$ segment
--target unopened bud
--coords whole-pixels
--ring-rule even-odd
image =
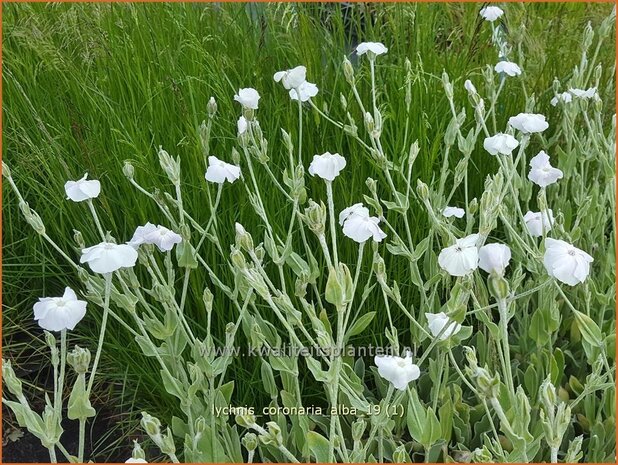
[[[123,167],[123,172],[124,176],[131,180],[134,178],[134,167],[130,161],[129,160],[125,160]]]
[[[215,99],[211,96],[207,104],[207,112],[209,117],[212,118],[214,117],[217,111],[217,104]]]

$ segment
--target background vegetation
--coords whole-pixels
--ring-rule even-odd
[[[382,41],[390,51],[378,70],[386,109],[385,148],[396,164],[403,144],[405,118],[410,118],[408,141],[419,139],[420,151],[414,175],[428,182],[442,164],[440,148],[451,114],[439,80],[443,69],[450,75],[458,101],[467,99],[462,83],[469,77],[476,83],[484,66],[496,61],[489,30],[478,15],[481,4],[361,4],[3,4],[3,155],[29,203],[42,217],[51,235],[64,249],[74,248],[73,229],[80,230],[87,239],[97,237],[84,206],[64,201],[63,183],[86,172],[103,183],[103,191],[98,208],[107,228],[118,237],[128,239],[137,225],[162,220],[156,206],[134,191],[121,172],[125,158],[134,161],[138,181],[147,188],[168,183],[158,164],[156,152],[159,144],[182,159],[186,209],[204,223],[209,214],[204,197],[204,169],[197,128],[206,115],[206,102],[213,95],[219,103],[211,152],[229,160],[239,109],[231,97],[239,87],[254,87],[261,92],[259,119],[271,146],[271,165],[276,173],[284,168],[286,157],[278,128],[295,129],[298,111],[271,76],[276,71],[304,63],[309,79],[321,88],[316,102],[344,120],[339,93],[352,99],[342,74],[341,61],[362,40]],[[71,271],[23,220],[8,186],[3,186],[3,355],[14,360],[20,377],[45,376],[39,330],[32,320],[32,305],[38,297],[57,294],[66,285],[80,286]],[[581,34],[588,20],[595,26],[611,12],[612,4],[507,4],[510,41],[520,50],[518,57],[527,91],[546,101],[553,97],[552,80],[558,76],[563,82],[580,58]],[[119,407],[113,418],[124,434],[131,434],[137,422],[124,416],[144,409],[166,421],[174,412],[151,362],[114,327],[107,335],[101,378],[103,402]],[[376,174],[371,162],[352,141],[309,109],[305,111],[304,154],[307,164],[313,154],[329,151],[343,153],[351,162],[345,189],[335,184],[335,196],[342,205],[355,203],[367,177]],[[233,222],[240,220],[250,232],[261,230],[240,184],[226,189],[219,213],[223,244],[234,242]],[[254,383],[261,384],[259,364],[235,363],[237,404],[268,403],[268,399],[255,399]],[[497,169],[480,147],[473,157],[470,179],[471,197],[480,196],[485,175]],[[509,84],[503,92],[498,116],[504,119],[523,110],[526,99],[521,87]],[[198,310],[206,277],[196,273],[192,277],[188,318],[199,326],[206,318]],[[92,341],[98,333],[100,315],[90,311],[75,337]],[[404,59],[409,58],[414,71],[412,112],[406,113]],[[380,342],[386,316],[380,311],[373,326],[356,344]],[[232,307],[218,306],[214,322],[220,333],[234,316]],[[614,36],[598,51],[600,63],[614,63]],[[107,458],[112,445],[107,435],[100,438],[99,460]],[[354,262],[357,247],[345,242],[342,261]],[[424,236],[424,214],[416,222],[416,241]],[[276,211],[280,197],[273,195],[266,209]],[[308,184],[310,196],[324,186],[316,182]],[[614,95],[602,95],[607,107],[614,105]],[[379,294],[366,308],[381,308]],[[286,219],[274,227],[286,229]],[[218,272],[229,277],[223,264]],[[388,270],[396,274],[396,262]]]

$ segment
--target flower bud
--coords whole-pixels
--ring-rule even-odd
[[[319,204],[310,199],[308,207],[305,208],[304,212],[303,219],[307,225],[317,236],[321,236],[324,234],[326,217],[326,207],[322,202]]]
[[[212,118],[214,117],[217,111],[217,104],[215,99],[211,96],[207,104],[207,112],[209,117]]]
[[[10,360],[2,359],[2,377],[4,385],[8,388],[11,393],[21,400],[23,397],[22,388],[22,384],[15,374],[11,364]]]
[[[230,254],[230,258],[232,263],[236,268],[240,270],[244,270],[247,266],[247,264],[244,256],[241,251],[236,248],[234,248]]]
[[[501,276],[495,273],[491,273],[488,278],[488,288],[493,297],[497,300],[504,300],[508,297],[509,291],[509,285],[507,281]]]
[[[134,167],[130,161],[125,159],[123,167],[123,174],[131,181],[134,177]]]
[[[83,349],[76,345],[74,349],[67,355],[67,361],[70,366],[74,369],[77,374],[84,374],[88,371],[90,364],[91,356],[90,352],[87,348]]]
[[[394,450],[392,455],[393,463],[404,463],[408,462],[405,447],[404,445],[400,445]]]
[[[135,459],[141,460],[145,460],[145,455],[144,451],[139,444],[137,440],[134,440],[134,444],[132,452],[132,458]]]
[[[346,80],[349,84],[353,85],[355,81],[354,76],[354,71],[353,67],[351,63],[346,56],[345,58],[344,56],[343,65],[343,70]]]
[[[346,97],[342,94],[344,93],[340,93],[340,102],[344,110],[347,110],[347,107],[348,105]]]
[[[11,178],[11,172],[9,166],[3,161],[1,162],[2,168],[2,176],[8,179]]]
[[[254,249],[252,237],[245,229],[240,223],[235,223],[236,239],[236,245],[241,249],[246,251],[250,251]]]
[[[373,134],[374,128],[375,128],[375,124],[374,120],[372,116],[369,112],[366,112],[364,116],[364,122],[366,130],[369,134]]]
[[[357,420],[352,424],[352,437],[354,441],[361,441],[362,438],[366,429],[367,424],[365,420],[361,418]]]
[[[161,439],[161,430],[160,432],[161,425],[160,421],[156,418],[152,416],[145,412],[142,412],[141,426],[146,432],[153,441],[158,444]]]
[[[180,162],[179,158],[174,161],[173,157],[160,146],[159,147],[159,151],[158,153],[160,166],[174,185],[178,185],[180,181]]]
[[[39,215],[35,211],[30,208],[28,203],[20,200],[19,206],[21,211],[29,225],[39,234],[41,235],[45,234],[46,229]]]
[[[424,201],[428,199],[429,195],[429,190],[427,184],[426,184],[419,179],[417,181],[417,187],[416,189],[417,193],[421,199],[422,200]]]
[[[213,304],[213,295],[211,291],[207,288],[206,288],[203,293],[203,302],[204,302],[207,313],[208,313],[212,312]]]
[[[254,451],[257,448],[258,444],[257,436],[254,433],[250,432],[246,434],[245,434],[241,440],[243,446],[250,452]]]
[[[256,416],[248,412],[238,415],[235,416],[235,420],[237,424],[241,426],[246,428],[250,428],[254,426],[256,423]]]

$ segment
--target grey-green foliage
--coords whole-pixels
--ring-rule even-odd
[[[117,327],[148,360],[149,381],[175,402],[174,415],[161,421],[144,411],[141,426],[164,455],[189,462],[410,460],[539,461],[559,458],[604,461],[614,458],[615,409],[614,405],[615,175],[614,67],[600,60],[600,49],[613,38],[612,15],[595,31],[586,27],[580,61],[568,76],[556,82],[534,83],[538,64],[526,58],[536,45],[517,21],[526,7],[507,8],[507,39],[518,45],[508,53],[526,70],[521,78],[498,77],[489,66],[473,77],[478,92],[468,95],[461,89],[468,71],[460,61],[455,69],[427,71],[424,54],[406,57],[403,34],[391,36],[389,53],[376,59],[376,87],[366,58],[341,63],[346,41],[319,47],[306,53],[310,79],[317,78],[322,49],[335,72],[319,82],[320,96],[299,109],[282,88],[270,82],[272,73],[296,62],[269,62],[253,47],[237,47],[239,56],[268,76],[255,77],[256,71],[217,63],[221,37],[186,42],[187,50],[226,78],[211,90],[217,103],[208,105],[204,124],[193,93],[166,108],[153,95],[170,90],[159,82],[144,87],[138,75],[116,92],[150,114],[172,115],[182,121],[184,137],[180,142],[167,135],[162,120],[118,120],[99,136],[111,145],[115,160],[106,169],[126,175],[124,184],[105,183],[97,201],[103,222],[119,242],[129,240],[132,227],[154,218],[184,236],[172,254],[162,254],[151,246],[141,247],[138,267],[117,273],[109,290],[113,319],[124,322]],[[371,358],[314,355],[310,357],[259,356],[252,379],[234,361],[233,347],[276,350],[286,346],[341,350],[359,335],[395,349],[411,346],[423,374],[407,391],[397,391],[376,372]],[[542,263],[543,241],[528,236],[519,211],[554,209],[553,237],[562,238],[594,256],[591,277],[583,284],[569,288],[548,278]],[[514,253],[504,287],[489,285],[482,271],[456,279],[439,269],[437,254],[456,239],[476,232],[487,242],[506,242]],[[542,135],[521,136],[519,150],[497,163],[481,148],[485,133],[507,131],[506,118],[522,111],[548,113],[551,128]],[[331,221],[343,208],[363,200],[380,219],[388,239],[359,247],[337,230],[333,241]],[[45,200],[24,188],[21,212],[36,233],[74,259],[78,255],[62,232],[68,227],[51,221]],[[60,440],[58,412],[30,413],[8,363],[4,380],[20,403],[7,403],[29,429],[51,447]],[[331,144],[349,159],[349,165],[333,183],[336,195],[328,195],[324,183],[305,174],[312,154],[331,150]],[[263,95],[258,112],[247,112],[249,134],[234,139],[233,91],[254,84]],[[565,177],[542,192],[527,179],[528,161],[543,148]],[[209,153],[241,166],[244,179],[216,188],[201,179]],[[292,29],[316,27],[292,5],[267,7],[255,13]],[[442,311],[465,327],[445,342],[430,337],[424,313]],[[77,375],[68,417],[81,419],[92,416],[76,351],[72,359]],[[104,280],[80,268],[76,274],[91,308],[106,307]],[[549,107],[551,96],[571,88],[597,87],[600,99]],[[247,402],[236,394],[244,381],[261,394],[272,410],[228,411]],[[145,12],[131,5],[116,18],[140,44],[146,39],[138,21]],[[11,172],[3,170],[12,187],[32,186],[25,159],[12,155]],[[420,7],[391,7],[376,15],[384,28],[391,17],[416,24]],[[41,39],[36,52],[49,55],[44,63],[66,73],[73,65],[58,58],[56,46]],[[100,240],[89,219],[67,226],[83,231],[75,239],[90,245]],[[442,209],[452,203],[466,207],[465,220],[444,219]],[[477,21],[475,9],[426,9],[463,15],[462,28]],[[285,414],[314,402],[322,406],[325,414]],[[221,15],[229,28],[229,15],[245,13],[224,7],[202,15]],[[125,152],[158,153],[158,161],[149,154],[122,166]],[[445,114],[434,128],[427,118],[438,104]],[[15,137],[29,125],[13,126],[12,148],[24,149]],[[104,60],[100,49],[74,60]],[[347,407],[347,415],[331,417],[328,407]],[[194,78],[181,78],[184,86],[199,81],[201,73],[191,67]],[[47,145],[57,152],[68,149],[51,136]],[[95,11],[111,22],[116,6]],[[267,49],[280,31],[267,31],[263,38]],[[190,10],[165,7],[199,23]],[[70,25],[79,10],[61,10]],[[19,89],[21,81],[9,73],[9,88]],[[30,117],[35,125],[43,119],[35,106]],[[184,32],[178,15],[165,16]],[[24,202],[33,195],[38,204],[31,208]],[[303,44],[289,42],[290,54]],[[234,231],[230,217],[243,221]],[[433,25],[437,30],[442,20],[436,14]],[[26,89],[19,100],[28,107]],[[153,40],[174,41],[174,34]],[[37,154],[46,150],[32,143]]]

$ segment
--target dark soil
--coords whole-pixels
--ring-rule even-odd
[[[85,457],[95,462],[116,463],[121,463],[131,457],[132,445],[130,439],[124,439],[120,430],[114,428],[115,422],[112,415],[108,412],[99,409],[98,416],[87,424],[85,447]],[[2,459],[3,463],[50,463],[49,451],[43,447],[38,439],[26,430],[19,427],[11,411],[3,405],[2,414],[3,422],[3,436]],[[70,454],[77,455],[79,439],[78,422],[66,420],[63,424],[64,432],[60,441]],[[60,451],[56,449],[57,461],[63,463],[68,462]],[[16,429],[24,435],[14,441],[9,438]],[[120,445],[109,448],[113,443],[120,440]],[[111,430],[114,434],[108,435]],[[100,441],[103,437],[105,441]]]
[[[114,410],[110,409],[105,399],[91,399],[98,416],[89,419],[86,427],[85,458],[95,462],[122,463],[131,457],[132,442],[117,425],[121,417]],[[11,410],[3,404],[2,409],[2,463],[50,463],[49,451],[42,446],[39,440],[24,428],[20,428]],[[24,382],[24,392],[33,410],[38,413],[44,411],[46,391],[51,398],[53,394],[53,372],[47,357],[35,353],[23,354],[13,358],[16,375]],[[70,454],[77,455],[79,442],[79,422],[66,419],[65,412],[63,426],[64,431],[61,437],[61,443]],[[63,397],[66,403],[74,380],[67,369],[66,387]],[[58,462],[67,462],[63,454],[56,448]],[[95,390],[98,392],[113,391],[112,385]],[[42,389],[32,389],[28,386],[36,386]],[[9,393],[6,398],[13,399]],[[23,363],[15,363],[16,359]]]

